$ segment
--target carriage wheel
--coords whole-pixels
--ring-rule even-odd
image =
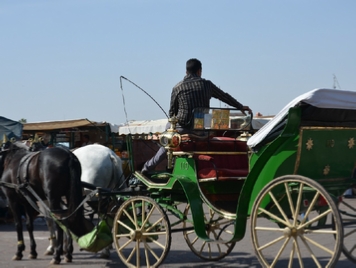
[[[138,267],[142,266],[151,267],[157,267],[162,263],[169,251],[171,243],[171,230],[167,215],[157,203],[149,197],[138,196],[132,197],[125,201],[119,208],[114,219],[113,234],[114,243],[118,254],[120,258],[127,267]]]
[[[296,175],[278,177],[266,185],[258,195],[254,203],[251,213],[251,236],[256,254],[260,262],[266,267],[274,267],[279,264],[282,267],[333,267],[336,263],[340,255],[343,242],[343,228],[340,215],[335,202],[324,188],[317,182],[308,178]]]
[[[344,228],[344,234],[342,251],[347,258],[352,262],[356,263],[356,199],[351,199],[343,198],[341,202],[339,202],[339,209],[343,224]]]
[[[214,261],[222,259],[230,253],[234,247],[236,243],[212,243],[206,242],[198,237],[194,230],[189,230],[183,231],[184,237],[188,245],[192,252],[203,260]],[[234,231],[234,220],[228,219],[217,213],[211,209],[205,204],[203,202],[203,207],[205,216],[206,230],[209,238],[216,240],[229,240],[233,237]],[[193,222],[191,214],[190,205],[188,204],[183,212],[187,219],[183,223],[183,227],[186,228],[193,227]]]

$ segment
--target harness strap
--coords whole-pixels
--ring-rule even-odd
[[[94,196],[95,196],[98,191],[98,189],[97,189],[93,191],[84,198],[80,204],[71,214],[66,217],[62,218],[58,218],[54,216],[50,210],[37,194],[32,188],[30,185],[27,185],[26,188],[42,205],[45,209],[46,211],[47,212],[43,213],[46,217],[51,218],[62,221],[67,219],[74,215],[77,211],[83,204]],[[35,209],[38,211],[39,211],[37,204]]]
[[[17,172],[17,176],[16,177],[18,181],[18,184],[21,184],[21,178],[23,178],[25,182],[28,182],[28,167],[30,162],[33,158],[35,156],[40,153],[40,151],[38,152],[27,154],[21,158],[18,168]],[[23,170],[23,172],[21,175],[21,170]],[[22,169],[20,168],[25,167]]]

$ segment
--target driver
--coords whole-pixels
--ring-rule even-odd
[[[177,120],[178,120],[177,129],[179,133],[190,132],[192,125],[191,119],[193,110],[200,107],[205,108],[210,108],[210,100],[212,97],[220,100],[225,103],[242,111],[242,113],[246,115],[245,111],[248,111],[251,115],[252,111],[248,106],[243,105],[230,95],[220,89],[214,84],[212,82],[201,77],[202,73],[202,63],[197,59],[193,58],[186,61],[186,77],[174,87],[171,94],[171,99],[169,113],[170,117],[176,116]],[[166,158],[166,149],[162,146],[156,154],[156,155],[146,162],[143,167],[141,173],[145,175],[150,171],[155,169],[158,164]]]

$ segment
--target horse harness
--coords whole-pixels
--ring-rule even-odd
[[[22,184],[21,177],[24,181],[24,183],[28,183],[29,182],[28,175],[28,167],[30,163],[30,162],[34,157],[40,153],[40,151],[32,153],[26,155],[21,158],[17,172],[17,176],[16,176],[18,184],[20,185]]]
[[[97,194],[99,190],[98,189],[94,190],[84,198],[80,204],[71,214],[66,217],[62,218],[56,217],[54,213],[52,213],[50,209],[38,195],[33,189],[29,183],[28,172],[28,167],[32,159],[42,151],[38,151],[33,153],[27,154],[21,158],[18,168],[16,177],[17,179],[17,184],[4,182],[0,182],[0,186],[2,186],[15,189],[17,191],[21,192],[21,193],[32,207],[40,214],[42,213],[46,218],[50,218],[56,221],[56,222],[65,220],[71,217],[85,202],[89,200]],[[40,203],[44,209],[44,211],[42,211],[29,195],[30,192],[36,200]]]

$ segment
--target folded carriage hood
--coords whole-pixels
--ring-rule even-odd
[[[266,124],[249,139],[247,143],[250,148],[254,148],[264,141],[268,136],[286,117],[290,108],[295,107],[301,104],[301,103],[305,103],[319,108],[326,108],[345,109],[356,110],[356,92],[354,91],[343,90],[333,89],[315,89],[299,96],[286,105],[275,117]]]

